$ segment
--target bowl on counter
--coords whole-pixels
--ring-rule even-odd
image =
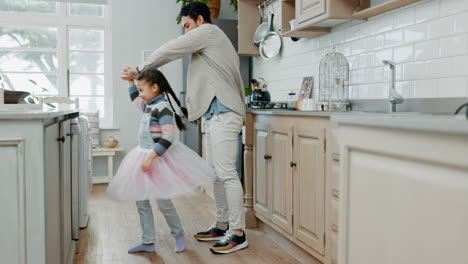
[[[7,104],[18,104],[26,98],[31,93],[23,91],[18,91],[6,90],[5,88],[4,93],[4,103]]]

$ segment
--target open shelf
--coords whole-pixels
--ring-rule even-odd
[[[415,2],[422,1],[420,0],[390,0],[384,3],[378,5],[372,6],[370,6],[370,0],[363,0],[361,6],[361,10],[358,11],[353,14],[353,17],[361,19],[366,19],[370,17],[374,16],[393,10],[403,6],[408,5]]]

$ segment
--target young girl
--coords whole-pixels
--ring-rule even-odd
[[[177,212],[169,198],[176,196],[194,193],[197,187],[213,182],[215,178],[215,173],[212,167],[203,159],[183,144],[174,141],[175,134],[174,117],[179,130],[186,130],[180,116],[176,115],[170,97],[174,99],[180,108],[180,103],[165,77],[159,70],[149,69],[141,72],[137,78],[138,82],[138,89],[135,85],[133,80],[128,81],[132,85],[129,89],[131,101],[137,100],[137,104],[144,113],[140,123],[139,134],[139,145],[129,152],[122,162],[115,176],[108,186],[107,191],[114,199],[123,200],[135,200],[140,217],[140,221],[143,233],[142,238],[142,244],[129,249],[129,253],[142,252],[155,252],[155,236],[154,223],[150,199],[157,199],[158,206],[171,230],[171,234],[176,240],[175,252],[181,252],[185,250],[185,240],[182,227]],[[186,117],[187,113],[186,108],[181,108]]]

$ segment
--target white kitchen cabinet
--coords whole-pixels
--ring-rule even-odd
[[[269,151],[269,130],[267,125],[260,123],[255,124],[254,132],[256,145],[254,149],[254,155],[255,159],[254,166],[254,173],[256,177],[254,179],[254,209],[257,214],[261,215],[267,219],[269,219],[271,214],[271,205],[269,201],[271,193],[269,189],[270,182],[268,170]]]
[[[352,16],[354,11],[359,7],[359,0],[295,0],[295,16],[298,30],[304,29],[310,27],[326,27],[330,28],[345,22],[353,18]]]
[[[268,175],[270,182],[270,190],[269,188],[271,207],[271,216],[270,220],[279,227],[289,234],[293,235],[293,180],[292,169],[290,165],[292,161],[292,147],[293,129],[291,124],[287,121],[283,119],[273,121],[270,130],[270,148],[269,152],[271,156],[269,164],[270,168]]]
[[[254,157],[253,168],[253,206],[256,216],[262,221],[320,260],[324,261],[325,251],[325,215],[326,211],[325,194],[326,158],[325,149],[328,125],[328,119],[321,117],[297,117],[266,115],[257,114],[254,119],[254,123],[247,123],[247,130],[252,129]],[[246,175],[249,175],[249,168],[246,168]]]
[[[74,255],[72,251],[72,209],[71,204],[72,197],[71,174],[71,141],[70,120],[65,120],[60,123],[60,162],[61,166],[60,185],[60,198],[61,220],[61,250],[62,252],[61,257],[62,263],[69,263],[69,259],[73,259]]]
[[[296,20],[298,23],[302,23],[325,13],[326,11],[326,0],[296,0]]]
[[[0,218],[0,224],[3,228],[0,232],[0,254],[2,258],[2,263],[17,264],[65,264],[74,262],[75,242],[71,240],[71,192],[63,187],[70,184],[71,175],[70,160],[70,147],[59,141],[63,132],[66,138],[67,130],[60,131],[60,122],[67,119],[77,116],[77,110],[57,111],[50,111],[46,112],[31,110],[26,113],[18,111],[0,111],[0,164],[2,180],[0,187],[0,210],[3,214]],[[67,123],[61,122],[65,129]],[[68,160],[68,165],[62,164]]]
[[[407,264],[420,263],[430,264],[449,263],[468,263],[468,225],[468,161],[468,123],[464,120],[457,120],[451,117],[405,117],[393,116],[389,118],[369,115],[345,119],[337,117],[341,160],[340,219],[339,254],[338,259],[340,264],[360,264],[393,263]]]
[[[62,263],[62,259],[61,242],[61,230],[56,228],[61,226],[61,221],[62,217],[61,212],[61,196],[60,192],[61,188],[60,185],[61,181],[60,164],[60,141],[56,140],[59,138],[59,123],[55,123],[46,127],[45,128],[45,168],[45,184],[46,206],[46,248],[47,252],[46,257],[48,263]]]
[[[324,254],[325,224],[325,136],[326,130],[323,128],[315,128],[302,123],[296,123],[294,133],[294,184],[295,188],[294,197],[294,233],[295,237],[321,254]]]

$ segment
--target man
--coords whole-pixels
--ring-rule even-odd
[[[192,2],[181,9],[182,22],[186,33],[174,40],[168,42],[152,53],[144,63],[135,69],[126,67],[123,71],[122,79],[131,79],[136,77],[140,68],[147,67],[157,68],[169,62],[190,54],[191,58],[188,74],[187,105],[190,122],[202,118],[206,119],[206,142],[207,160],[215,167],[217,178],[214,184],[214,192],[216,203],[216,223],[207,230],[195,234],[195,238],[200,241],[209,241],[220,240],[209,249],[214,253],[230,253],[247,247],[248,243],[244,232],[245,226],[245,218],[243,206],[243,189],[236,168],[236,160],[238,149],[238,137],[245,117],[244,90],[239,69],[239,57],[226,34],[215,25],[211,24],[209,9],[206,5],[199,2]]]

